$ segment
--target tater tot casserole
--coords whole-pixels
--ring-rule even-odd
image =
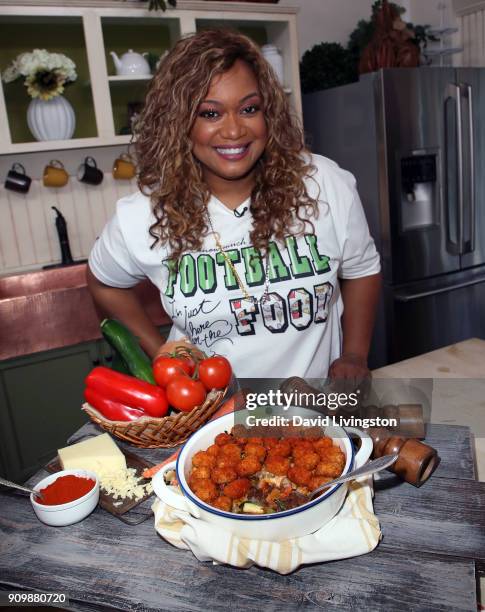
[[[309,437],[248,437],[238,435],[233,431],[220,433],[214,438],[214,443],[205,450],[198,451],[193,457],[188,480],[189,487],[199,499],[220,510],[241,514],[268,514],[292,509],[308,502],[308,495],[317,488],[340,475],[345,465],[345,455],[339,447],[333,444],[332,439],[321,435]]]

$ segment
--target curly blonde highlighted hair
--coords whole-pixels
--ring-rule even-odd
[[[153,246],[160,242],[170,245],[172,260],[177,261],[183,252],[201,250],[203,237],[208,233],[207,217],[205,209],[211,195],[203,178],[201,166],[192,153],[192,144],[189,136],[197,115],[199,105],[206,95],[213,77],[229,70],[238,59],[246,62],[254,72],[259,87],[268,135],[266,148],[255,169],[255,184],[251,196],[251,212],[253,217],[252,244],[257,248],[265,250],[270,239],[283,240],[291,223],[298,218],[300,233],[305,227],[303,213],[317,215],[317,202],[308,195],[303,179],[313,173],[314,167],[301,155],[304,151],[303,136],[296,119],[291,114],[286,95],[269,65],[262,55],[257,45],[244,35],[230,30],[206,30],[178,41],[173,48],[162,60],[149,88],[145,105],[135,131],[135,146],[139,171],[138,182],[140,190],[150,196],[156,221],[149,229],[154,241]]]

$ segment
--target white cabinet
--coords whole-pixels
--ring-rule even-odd
[[[24,0],[14,5],[11,1],[0,0],[0,70],[4,69],[19,53],[45,47],[48,51],[63,53],[75,61],[79,78],[65,90],[65,95],[74,107],[76,118],[76,130],[71,140],[36,142],[29,132],[26,119],[26,112],[30,99],[21,80],[6,84],[0,83],[0,154],[15,154],[64,149],[75,149],[127,144],[130,140],[130,116],[142,104],[149,79],[117,77],[109,51],[115,51],[118,55],[130,49],[140,52],[149,52],[156,56],[172,46],[179,37],[212,26],[231,26],[245,33],[260,44],[275,44],[283,55],[285,87],[295,113],[301,117],[301,107],[296,26],[296,8],[283,7],[273,4],[234,2],[178,1],[176,9],[153,12],[141,7],[138,1],[66,0],[62,3],[51,0]]]

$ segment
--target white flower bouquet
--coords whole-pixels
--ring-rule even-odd
[[[51,53],[44,49],[35,49],[31,52],[23,53],[17,56],[3,72],[2,78],[5,83],[11,82],[23,77],[27,91],[31,98],[39,98],[43,100],[49,100],[63,93],[65,85],[71,83],[77,79],[76,64],[66,56],[58,53]]]

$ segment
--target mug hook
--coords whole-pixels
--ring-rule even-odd
[[[21,169],[21,173],[25,175],[26,173],[24,166],[20,163],[17,162],[13,164],[12,169],[13,171],[17,171],[18,173],[18,170],[16,170],[17,167]]]

